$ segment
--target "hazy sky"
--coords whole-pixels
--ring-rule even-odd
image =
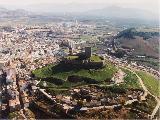
[[[41,4],[46,3],[46,4],[48,3],[53,4],[57,3],[60,4],[64,3],[62,4],[75,3],[101,3],[108,5],[115,5],[125,7],[129,7],[145,9],[152,11],[156,10],[154,9],[158,10],[159,4],[158,5],[158,0],[0,0],[0,6],[11,6],[15,7],[13,6],[20,7],[30,5]]]
[[[69,3],[73,2],[78,3],[132,3],[130,4],[135,3],[139,4],[138,3],[157,4],[158,0],[0,0],[0,4],[25,4],[40,3]]]

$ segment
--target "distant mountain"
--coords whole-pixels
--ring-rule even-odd
[[[128,18],[137,19],[144,19],[151,20],[155,20],[157,19],[158,21],[158,12],[157,14],[153,13],[150,12],[145,10],[133,8],[126,8],[115,6],[109,6],[111,7],[107,7],[102,9],[92,10],[85,13],[86,14],[94,16],[102,16],[108,18],[121,18],[130,19]]]
[[[81,15],[85,15],[96,16],[110,18],[127,18],[152,19],[157,19],[158,17],[158,12],[155,12],[153,13],[149,11],[141,9],[136,8],[132,8],[122,7],[104,4],[97,4],[93,3],[88,4],[78,3],[60,4],[53,4],[45,3],[47,4],[38,3],[40,4],[36,4],[28,5],[24,6],[23,9],[37,13],[45,13],[64,14]],[[19,13],[18,14],[24,15],[23,14],[24,11],[23,10],[21,13],[18,12],[21,11],[22,10],[19,10],[14,11]],[[5,13],[5,9],[1,9],[4,11]]]
[[[0,7],[0,22],[3,23],[10,24],[14,23],[14,22],[19,24],[20,23],[31,24],[35,24],[39,23],[40,24],[47,23],[55,21],[60,21],[65,20],[65,17],[62,15],[56,14],[44,13],[40,13],[28,12],[27,10],[21,9],[10,10],[5,8]]]
[[[150,19],[157,19],[158,15],[158,12],[156,12],[155,13],[156,9],[153,14],[152,12],[145,10],[143,10],[143,6],[142,5],[142,9],[135,8],[131,8],[126,6],[121,7],[114,5],[114,6],[110,4],[102,4],[88,3],[90,4],[77,3],[59,4],[50,4],[48,3],[44,4],[38,3],[40,4],[33,4],[25,7],[25,9],[31,10],[31,11],[43,13],[43,12],[48,13],[52,13],[67,14],[82,15],[97,16],[109,18],[129,18]]]
[[[9,10],[5,8],[0,8],[0,19],[10,18],[14,18],[27,17],[30,15],[31,15],[31,13],[26,11],[22,9],[10,10]]]
[[[85,3],[86,4],[82,3],[70,3],[66,4],[60,3],[62,4],[58,3],[53,3],[55,4],[51,3],[52,4],[46,3],[43,4],[41,3],[37,4],[33,4],[25,7],[26,10],[30,10],[34,12],[41,13],[57,13],[61,14],[72,13],[78,13],[85,12],[90,10],[94,10],[96,8],[104,8],[106,5],[90,3],[89,4]]]
[[[4,12],[8,11],[6,8],[0,7],[0,12]]]
[[[24,8],[26,10],[21,9],[11,10],[0,7],[0,21],[4,21],[4,22],[10,19],[11,20],[17,20],[21,19],[21,20],[25,18],[26,21],[30,23],[37,22],[48,22],[56,20],[56,21],[63,20],[71,20],[76,19],[81,21],[86,20],[100,20],[104,19],[110,21],[113,25],[127,27],[133,27],[141,25],[148,26],[156,26],[159,24],[158,17],[158,13],[157,15],[147,11],[133,8],[126,8],[114,6],[104,7],[106,5],[97,4],[89,5],[91,6],[90,8],[88,4],[64,4],[60,5],[52,4],[41,4],[37,5],[32,5],[28,7]],[[33,12],[28,12],[28,10],[30,10]],[[99,8],[100,9],[95,9],[95,8]],[[102,9],[100,8],[105,7]]]
[[[99,9],[92,8],[91,10],[86,9],[86,6],[84,6],[80,9],[84,9],[79,12],[76,12],[73,10],[67,14],[77,17],[75,18],[88,19],[92,18],[95,19],[106,19],[112,23],[113,24],[117,26],[124,26],[128,28],[129,27],[137,27],[141,25],[142,26],[158,26],[159,24],[159,16],[158,12],[151,12],[146,10],[134,8],[129,8],[121,7],[117,6],[99,7]],[[85,13],[84,11],[85,9]]]

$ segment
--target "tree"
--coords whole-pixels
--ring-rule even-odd
[[[123,56],[127,53],[123,50],[120,49],[116,51],[115,56],[119,58],[125,57]]]

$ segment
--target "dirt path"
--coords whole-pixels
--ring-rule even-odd
[[[136,76],[138,79],[144,91],[144,94],[141,98],[141,100],[146,100],[146,96],[149,94],[151,94],[145,86],[143,82],[143,81],[136,72],[131,70]]]
[[[142,79],[141,79],[137,73],[130,68],[121,66],[119,67],[123,67],[123,68],[128,70],[134,74],[135,74],[138,79],[138,80],[144,91],[144,93],[142,97],[140,98],[143,100],[145,100],[147,95],[150,94],[152,95],[145,86]]]
[[[151,95],[156,99],[157,103],[157,104],[153,111],[151,115],[150,116],[152,120],[160,107],[160,101],[158,97],[150,93],[146,87],[145,86],[142,79],[141,79],[137,73],[130,68],[124,68],[130,71],[136,75],[144,91],[144,94],[141,98],[141,100],[145,100],[147,95],[150,94]]]
[[[157,97],[157,104],[153,111],[151,115],[151,118],[155,118],[153,117],[155,116],[157,112],[160,107],[160,101]]]
[[[152,120],[160,107],[160,99],[156,96],[155,96],[149,92],[147,88],[145,86],[142,79],[141,80],[141,76],[140,78],[139,75],[135,72],[135,68],[132,68],[125,66],[121,64],[117,64],[119,68],[120,67],[121,67],[130,71],[136,75],[144,91],[144,93],[141,99],[144,99],[145,100],[147,95],[150,94],[151,95],[156,99],[157,103],[157,104],[152,112],[152,113],[150,116]]]

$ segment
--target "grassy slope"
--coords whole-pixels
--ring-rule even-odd
[[[57,69],[54,65],[50,65],[40,69],[38,69],[32,72],[36,75],[36,77],[42,78],[51,77],[53,77],[58,78],[63,80],[65,82],[61,85],[56,85],[52,82],[54,81],[46,81],[47,84],[46,89],[50,91],[50,93],[57,93],[55,94],[64,93],[62,94],[66,93],[67,95],[67,90],[73,87],[86,85],[89,83],[84,82],[72,83],[68,81],[66,81],[67,77],[72,75],[76,75],[91,78],[97,80],[95,81],[99,80],[102,84],[104,80],[108,79],[108,80],[112,78],[114,73],[118,70],[112,64],[108,63],[107,62],[107,66],[102,69],[96,70],[90,70],[82,69],[78,70],[74,69],[73,70],[65,71],[65,69],[60,68],[59,67],[57,71]],[[39,85],[42,87],[43,87],[43,81],[41,81]]]
[[[145,72],[139,71],[137,71],[137,74],[140,76],[148,90],[154,95],[159,96],[160,91],[159,86],[159,80],[154,77],[150,75]]]
[[[93,55],[90,57],[91,62],[92,61],[97,62],[101,62],[101,58],[99,56]]]
[[[124,69],[122,69],[126,74],[126,76],[124,78],[125,84],[121,86],[123,86],[129,88],[137,89],[141,89],[142,88],[138,80],[138,79],[135,74],[134,74],[128,70]]]
[[[60,90],[66,90],[72,87],[81,86],[81,85],[85,85],[88,84],[84,82],[72,83],[68,81],[66,81],[67,77],[71,75],[76,75],[91,78],[102,82],[99,83],[100,86],[105,86],[109,84],[103,81],[109,79],[113,77],[113,75],[117,70],[111,63],[107,63],[107,66],[105,68],[97,70],[87,70],[83,69],[77,70],[65,71],[58,69],[58,70],[62,72],[60,72],[54,73],[52,67],[56,69],[54,66],[55,65],[51,65],[40,69],[38,69],[33,72],[37,75],[36,76],[41,78],[48,77],[55,77],[64,80],[65,82],[61,85],[56,85],[51,81],[47,81],[47,88],[51,89],[49,90],[55,90],[53,91]],[[120,85],[119,88],[130,89],[130,88],[137,89],[141,89],[141,87],[137,78],[134,74],[127,70],[123,69],[122,69],[126,74],[126,75],[124,79],[125,83]],[[40,86],[44,86],[41,84],[44,83],[42,82],[41,81]]]
[[[81,69],[77,70],[79,69],[67,70],[69,71],[63,70],[66,69],[62,67],[57,69],[54,65],[50,65],[40,69],[38,69],[32,72],[36,75],[36,77],[42,78],[49,77],[53,77],[61,79],[66,80],[68,76],[75,75],[86,77],[100,81],[107,80],[105,79],[112,78],[113,75],[117,70],[112,64],[108,63],[107,66],[101,69],[97,70],[91,70]],[[56,70],[56,71],[54,70],[55,68]]]
[[[74,60],[80,58],[77,56],[68,56],[67,59]]]

